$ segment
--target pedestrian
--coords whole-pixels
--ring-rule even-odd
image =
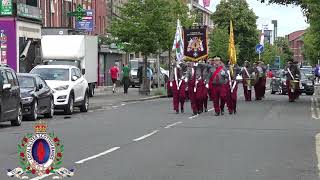
[[[124,89],[124,93],[126,94],[128,93],[128,89],[130,84],[130,71],[131,71],[129,66],[127,65],[123,65],[122,72],[122,81]]]
[[[227,74],[224,66],[222,62],[221,61],[221,57],[217,56],[214,58],[215,71],[214,72],[210,72],[209,77],[208,86],[211,93],[211,97],[213,98],[213,103],[215,112],[215,116],[223,115],[224,113],[224,108],[226,97],[226,90],[225,86],[227,81]]]
[[[198,113],[196,97],[196,93],[194,91],[196,79],[196,72],[195,74],[196,69],[195,68],[197,64],[193,63],[194,62],[189,62],[188,65],[187,77],[188,93],[190,102],[193,115],[197,115]]]
[[[196,95],[196,100],[197,104],[198,114],[200,114],[203,112],[207,112],[207,104],[208,98],[207,94],[208,94],[206,86],[207,72],[207,64],[202,62],[199,62],[196,68],[196,81],[194,91]]]
[[[253,80],[251,76],[252,72],[252,69],[250,67],[249,61],[245,61],[243,67],[241,71],[242,79],[243,89],[244,91],[245,101],[251,101],[251,92]]]
[[[184,113],[184,108],[185,96],[185,77],[186,79],[185,73],[184,75],[182,69],[180,66],[180,62],[177,62],[173,68],[174,74],[171,78],[170,83],[170,87],[172,88],[173,98],[173,107],[176,114],[179,114],[179,105],[180,103],[180,107],[181,113]]]
[[[293,102],[298,98],[300,94],[299,90],[300,72],[298,66],[295,64],[294,63],[292,59],[291,58],[288,62],[288,63],[284,70],[285,70],[284,72],[286,75],[286,84],[288,92],[289,102]]]
[[[119,69],[116,63],[110,68],[110,69],[109,71],[113,85],[113,92],[114,94],[116,90],[116,86],[117,80],[119,76]]]
[[[229,69],[228,71],[227,69],[228,79],[228,80],[226,88],[226,99],[228,110],[230,115],[232,114],[236,114],[237,112],[237,97],[238,83],[236,79],[237,73],[236,75],[237,69],[238,68],[234,65],[230,64]]]
[[[316,84],[319,84],[320,76],[320,66],[318,63],[315,69],[315,72],[314,73],[316,77]]]
[[[152,89],[153,75],[153,73],[151,69],[152,68],[147,67],[147,77],[149,81],[149,86],[150,92]]]

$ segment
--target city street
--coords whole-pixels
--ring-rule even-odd
[[[53,132],[60,137],[65,147],[63,167],[70,168],[75,168],[75,176],[70,179],[85,180],[241,180],[318,180],[318,153],[320,153],[320,137],[317,142],[317,135],[320,131],[320,121],[317,107],[319,101],[317,97],[303,95],[294,103],[288,103],[288,96],[278,95],[270,95],[270,91],[266,91],[266,98],[262,101],[244,102],[242,88],[239,89],[238,113],[232,116],[227,113],[223,116],[215,117],[212,109],[212,102],[208,102],[210,111],[197,116],[192,116],[189,101],[185,106],[186,112],[182,114],[175,114],[172,109],[172,99],[164,98],[138,102],[109,101],[105,104],[102,99],[107,97],[102,95],[94,97],[90,101],[97,106],[87,113],[76,113],[71,116],[59,115],[59,113],[52,119],[48,120],[49,132]],[[21,138],[27,133],[33,133],[33,122],[24,121],[21,127],[12,127],[7,123],[0,123],[0,179],[11,179],[6,176],[6,169],[12,169],[19,166],[18,162],[17,145]],[[51,176],[33,179],[53,179]],[[104,104],[98,107],[99,103]]]

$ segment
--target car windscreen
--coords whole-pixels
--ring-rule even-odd
[[[29,76],[19,76],[18,74],[18,79],[20,88],[35,88],[34,78]]]
[[[49,65],[69,65],[74,66],[80,69],[81,69],[80,62],[81,61],[73,60],[48,60],[44,62],[44,64]]]
[[[50,68],[35,68],[37,69],[33,69],[30,73],[37,74],[41,76],[44,80],[50,80],[65,81],[69,81],[69,71],[68,69]]]

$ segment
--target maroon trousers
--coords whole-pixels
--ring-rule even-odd
[[[297,99],[299,96],[300,95],[299,90],[295,89],[294,92],[291,92],[292,87],[291,86],[290,80],[287,80],[286,82],[287,92],[288,90],[289,101],[293,101]]]
[[[208,94],[207,88],[205,86],[204,80],[199,80],[201,81],[198,81],[196,89],[196,99],[198,112],[203,112],[204,109],[207,109],[207,104],[208,98],[207,94]]]
[[[224,111],[224,109],[226,98],[226,85],[224,84],[220,85],[213,85],[211,89],[210,90],[211,92],[211,96],[213,100],[214,109],[216,113],[221,113],[219,112]]]
[[[236,83],[235,88],[234,87],[233,92],[231,92],[231,88],[229,84],[229,81],[228,84],[226,88],[227,90],[226,99],[228,110],[228,111],[232,113],[236,111],[237,103],[237,97],[238,83]]]
[[[194,92],[195,80],[189,80],[188,85],[188,94],[191,106],[191,108],[194,114],[198,113],[197,104],[196,97],[196,93]]]
[[[264,88],[263,82],[263,78],[259,78],[257,82],[255,83],[254,87],[256,100],[261,100],[261,99],[263,96],[263,86]]]
[[[263,77],[262,80],[261,89],[262,97],[265,97],[266,85],[266,77]]]
[[[245,101],[251,101],[251,88],[249,91],[248,85],[247,87],[246,83],[243,83],[243,87],[245,99]]]
[[[173,98],[173,106],[175,111],[178,112],[179,112],[179,102],[181,107],[181,110],[184,110],[184,104],[186,96],[185,91],[185,81],[182,81],[182,82],[179,89],[177,87],[176,81],[173,81],[172,84],[173,84],[172,88]]]

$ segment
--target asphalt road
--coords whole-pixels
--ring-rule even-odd
[[[84,180],[213,180],[318,180],[318,167],[317,144],[320,146],[316,136],[320,131],[320,120],[312,117],[315,113],[311,110],[317,99],[309,96],[302,96],[296,103],[289,103],[286,96],[268,94],[263,101],[244,102],[240,91],[238,114],[214,117],[212,111],[192,118],[189,102],[186,106],[186,113],[176,115],[172,110],[171,99],[158,99],[150,101],[112,104],[104,105],[103,109],[94,109],[87,113],[77,113],[69,117],[58,115],[48,121],[49,132],[55,132],[63,142],[65,149],[63,166],[69,168],[75,167],[76,173],[72,179]],[[6,123],[0,123],[0,180],[7,179],[5,169],[14,168],[18,166],[17,143],[27,133],[33,133],[32,122],[23,122],[22,127],[11,127]],[[101,102],[102,96],[91,99],[93,103]],[[212,108],[212,102],[208,103]]]

